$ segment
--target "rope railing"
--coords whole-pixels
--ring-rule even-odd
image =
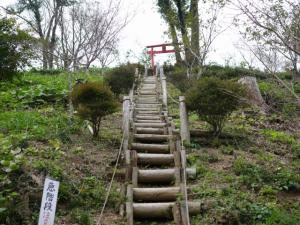
[[[107,203],[108,202],[112,187],[114,181],[115,175],[117,171],[118,165],[119,163],[122,150],[124,138],[124,131],[123,133],[121,142],[116,161],[113,173],[108,189],[106,193],[107,193],[105,199],[105,200],[102,207],[101,212],[98,219],[97,220],[96,224],[99,225],[101,225],[101,221],[102,221],[103,214],[105,210]]]
[[[133,105],[132,105],[137,82],[139,81],[140,77],[138,71],[136,68],[134,81],[132,87],[130,91],[129,96],[124,96],[123,105],[123,116],[122,131],[123,129],[122,135],[121,142],[120,146],[118,150],[117,157],[113,172],[112,177],[108,186],[104,202],[99,216],[96,222],[97,225],[101,225],[102,223],[102,219],[107,203],[109,199],[114,180],[120,161],[121,156],[122,154],[122,150],[124,150],[128,149],[128,144],[129,134],[130,124],[133,114],[132,115],[133,109]]]

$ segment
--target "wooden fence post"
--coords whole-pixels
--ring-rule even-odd
[[[137,67],[135,70],[135,78],[138,78],[139,74],[139,71]]]
[[[159,73],[160,71],[160,78],[165,77],[163,67],[158,68],[160,69]]]
[[[160,66],[158,62],[157,61],[156,68],[155,75],[158,76],[160,71]]]
[[[167,108],[167,88],[166,77],[162,77],[162,89],[163,99],[163,103]]]
[[[182,141],[185,141],[186,143],[190,143],[190,136],[189,125],[188,118],[185,101],[185,97],[183,96],[179,96],[179,100],[180,114],[180,133]]]
[[[146,63],[144,67],[145,69],[145,74],[144,72],[146,78],[147,75],[148,77],[148,69]]]
[[[124,96],[123,101],[123,116],[122,127],[124,136],[123,149],[124,151],[128,150],[129,135],[130,123],[130,97],[128,96]]]

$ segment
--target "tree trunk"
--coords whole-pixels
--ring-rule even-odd
[[[183,41],[185,56],[185,61],[188,67],[189,66],[190,66],[192,62],[192,59],[191,54],[189,50],[190,46],[190,42],[188,37],[186,23],[186,19],[184,13],[183,5],[181,0],[176,0],[177,14],[178,14],[179,26]]]
[[[182,59],[180,53],[180,49],[178,43],[178,39],[176,30],[175,25],[171,24],[169,24],[170,28],[170,32],[173,44],[174,44],[175,52],[176,64],[181,65],[182,63]]]
[[[200,50],[199,41],[200,37],[199,32],[199,25],[200,27],[199,21],[198,2],[200,0],[191,0],[190,11],[191,19],[192,17],[191,24],[191,49],[193,53],[194,54],[198,56],[200,55]],[[193,61],[197,60],[197,57],[193,56]]]
[[[42,46],[42,58],[43,68],[44,70],[48,69],[48,58],[47,49],[48,51],[47,44],[45,43],[43,43]],[[42,41],[44,42],[44,40]]]
[[[298,80],[300,79],[300,71],[298,69],[298,55],[295,54],[295,56],[292,63],[293,65],[293,74],[295,79]]]

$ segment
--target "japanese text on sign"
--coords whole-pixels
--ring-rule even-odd
[[[53,225],[54,223],[56,207],[58,192],[59,186],[59,182],[48,178],[45,179],[45,180],[43,192],[43,196],[41,204],[39,219],[39,221],[38,225]]]

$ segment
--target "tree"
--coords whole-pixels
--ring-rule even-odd
[[[109,87],[102,83],[98,82],[89,82],[87,83],[77,84],[73,89],[71,95],[71,99],[74,106],[77,110],[78,114],[81,118],[89,120],[92,124],[93,132],[93,137],[97,137],[99,133],[101,121],[104,116],[114,113],[117,109],[118,105]]]
[[[33,40],[31,36],[25,31],[20,29],[16,23],[16,21],[12,19],[0,18],[0,80],[4,80],[11,79],[17,74],[18,70],[28,64],[28,59],[32,56],[31,47]]]
[[[190,50],[194,51],[197,55],[198,50],[200,49],[196,47],[199,45],[199,30],[199,26],[195,26],[195,24],[199,23],[198,4],[199,0],[191,0],[190,2],[186,0],[158,0],[157,5],[161,14],[163,18],[168,24],[172,40],[177,51],[176,56],[177,63],[181,63],[181,58],[179,53],[178,40],[181,40],[182,42],[185,55],[185,64],[190,65],[193,60],[192,58],[193,56]],[[189,29],[191,29],[192,37],[188,31]],[[194,47],[193,49],[190,47]],[[193,43],[193,45],[190,44]]]
[[[173,6],[172,5],[170,0],[158,0],[158,2],[157,3],[159,12],[162,16],[164,20],[165,20],[169,27],[169,32],[176,51],[175,53],[176,63],[179,65],[181,65],[183,61],[181,56],[180,53],[180,49],[179,45],[178,36],[176,28],[176,12]]]
[[[179,51],[181,51],[177,42],[182,41],[185,58],[184,62],[188,69],[188,75],[192,73],[194,68],[197,68],[198,72],[198,78],[201,73],[208,55],[211,50],[212,44],[218,35],[224,31],[218,25],[219,20],[218,19],[221,12],[225,4],[225,1],[201,1],[202,6],[199,10],[199,0],[158,0],[157,3],[159,11],[169,28],[169,32],[176,51],[176,61],[179,65],[182,61]]]
[[[258,45],[267,45],[274,49],[288,59],[292,64],[295,75],[299,75],[299,71],[298,67],[300,51],[300,4],[293,0],[267,0],[269,1],[260,0],[256,1],[244,0],[242,1],[232,1],[232,3],[240,9],[244,16],[240,18],[239,22],[246,28],[241,31],[248,40],[257,42]]]
[[[8,14],[14,15],[23,20],[30,29],[38,36],[42,54],[42,59],[43,69],[53,68],[54,56],[54,52],[57,40],[57,32],[58,24],[62,15],[63,9],[64,8],[74,4],[74,0],[18,0],[16,4],[13,6],[6,8],[5,9]]]
[[[106,66],[111,61],[111,57],[117,53],[117,44],[119,40],[119,35],[123,28],[127,25],[128,21],[127,18],[120,18],[120,1],[114,1],[110,0],[106,8],[99,4],[93,4],[83,1],[79,4],[75,4],[69,12],[69,15],[65,14],[59,23],[60,31],[61,31],[60,40],[56,53],[63,62],[64,68],[68,68],[72,64],[74,69],[81,67],[88,69],[93,62],[97,61],[101,63],[102,67]]]

